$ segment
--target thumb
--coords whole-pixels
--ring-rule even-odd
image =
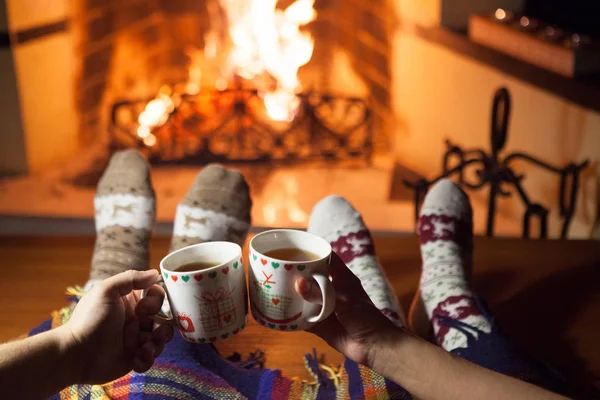
[[[295,289],[298,294],[305,300],[309,302],[318,304],[322,304],[322,295],[320,289],[318,285],[314,279],[301,277],[295,281]]]
[[[103,289],[112,294],[121,296],[125,296],[133,290],[145,289],[150,287],[157,281],[158,273],[156,270],[152,269],[151,270],[143,271],[130,270],[113,276],[107,279],[102,282]]]

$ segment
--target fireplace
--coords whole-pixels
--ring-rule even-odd
[[[390,97],[389,92],[389,34],[394,22],[386,2],[364,5],[358,2],[298,0],[289,1],[224,0],[163,2],[151,1],[97,2],[80,0],[75,4],[83,16],[72,24],[81,51],[82,65],[75,85],[81,101],[79,107],[81,141],[90,144],[103,140],[111,150],[135,146],[156,163],[261,162],[280,161],[288,164],[305,161],[361,161],[368,164],[374,151],[384,154],[389,148]]]
[[[249,181],[254,199],[253,225],[305,228],[311,208],[320,198],[333,193],[346,196],[363,211],[368,222],[377,230],[407,232],[413,230],[409,190],[405,199],[389,196],[395,170],[392,131],[395,121],[391,108],[391,35],[397,26],[394,7],[386,1],[367,2],[332,0],[243,0],[111,1],[73,0],[65,34],[70,37],[73,60],[72,90],[74,98],[73,119],[77,121],[75,151],[69,152],[66,162],[49,162],[25,177],[13,179],[0,202],[0,213],[11,218],[11,226],[19,225],[17,217],[28,216],[60,219],[68,227],[72,220],[85,221],[83,230],[91,232],[92,192],[112,151],[134,147],[147,156],[153,167],[153,178],[157,193],[159,230],[168,234],[176,206],[201,166],[215,161],[242,170]],[[34,191],[36,200],[23,198]]]
[[[0,233],[93,232],[93,190],[112,152],[125,148],[136,148],[149,158],[158,199],[158,233],[169,234],[176,206],[201,166],[214,161],[242,171],[249,180],[254,200],[253,219],[255,227],[305,227],[313,204],[330,193],[346,196],[364,215],[366,221],[374,230],[397,233],[414,232],[413,192],[402,187],[402,180],[432,179],[440,172],[445,138],[464,147],[486,147],[490,102],[495,90],[506,85],[513,96],[515,105],[509,146],[558,165],[589,158],[594,165],[598,117],[563,100],[532,89],[501,71],[490,70],[419,36],[422,28],[443,25],[471,6],[479,13],[526,2],[515,0],[496,2],[407,1],[309,0],[77,0],[56,4],[42,0],[7,2],[6,34],[0,37],[8,58],[1,59],[7,89],[2,94],[4,127],[0,155]],[[522,206],[508,199],[497,204],[496,235],[521,236]],[[584,179],[581,186],[587,192],[572,225],[577,237],[587,237],[597,212],[593,185]],[[557,197],[558,185],[539,173],[526,171],[528,191],[538,201]],[[479,233],[486,231],[487,199],[474,192],[475,230]],[[556,236],[560,229],[553,219],[549,223],[550,236]],[[542,140],[550,147],[536,146]]]

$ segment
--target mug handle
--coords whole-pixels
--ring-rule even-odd
[[[318,315],[307,318],[308,323],[315,323],[320,322],[327,318],[333,311],[335,307],[335,298],[336,300],[335,290],[332,283],[329,279],[328,275],[320,272],[316,272],[311,275],[317,283],[320,289],[322,296],[322,305],[320,313]]]
[[[161,325],[170,325],[176,327],[178,326],[174,318],[168,316],[160,310],[157,314],[150,317],[155,322]],[[160,286],[164,289],[166,295],[166,290],[164,284],[164,280],[162,274],[159,274],[158,278],[154,284],[158,284]],[[149,290],[152,286],[151,287],[143,290],[141,298],[144,298],[147,294]],[[166,296],[164,300],[167,300]]]

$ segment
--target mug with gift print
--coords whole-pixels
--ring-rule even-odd
[[[207,242],[186,247],[176,251],[163,258],[160,264],[161,277],[164,282],[172,318],[163,321],[177,326],[185,340],[196,343],[207,343],[232,337],[244,329],[247,323],[248,305],[245,273],[242,261],[242,249],[238,244],[227,242]]]
[[[335,306],[335,292],[329,277],[329,263],[332,250],[330,244],[321,238],[303,231],[280,229],[263,232],[250,240],[249,273],[250,302],[253,316],[256,321],[268,328],[283,331],[305,330],[325,319],[332,313]],[[295,281],[301,277],[313,278],[321,289],[323,306],[305,301],[295,290]]]

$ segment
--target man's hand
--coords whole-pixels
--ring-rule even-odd
[[[74,310],[71,319],[62,327],[67,337],[66,341],[80,361],[78,383],[104,383],[118,378],[133,370],[137,372],[145,372],[152,366],[154,359],[160,355],[164,345],[173,337],[173,327],[166,325],[156,326],[151,317],[159,312],[165,295],[164,289],[157,285],[153,285],[157,279],[158,273],[154,270],[141,272],[132,270],[111,277],[96,285],[86,294],[81,299]],[[146,298],[141,297],[142,290],[149,288]]]
[[[330,268],[330,273],[336,292],[336,304],[334,312],[325,320],[315,325],[310,331],[323,339],[331,346],[353,361],[372,367],[379,347],[393,337],[397,337],[400,330],[376,308],[364,290],[360,281],[347,267],[337,255],[333,252]],[[322,297],[318,285],[310,279],[301,278],[296,283],[296,291],[306,300],[311,302],[320,303]]]

